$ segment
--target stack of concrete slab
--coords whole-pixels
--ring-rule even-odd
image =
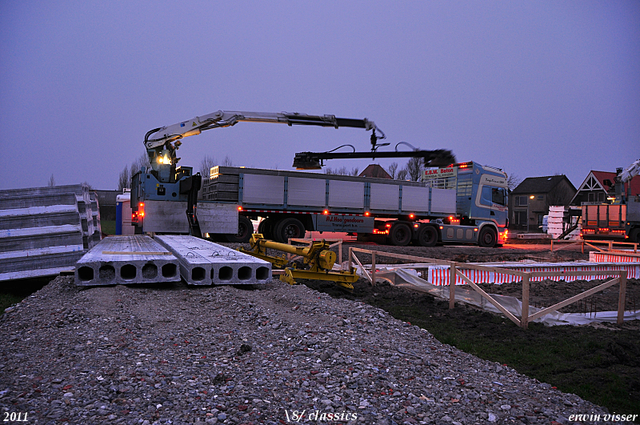
[[[252,284],[261,284],[268,283],[271,279],[271,263],[252,256],[206,240],[186,235],[158,235],[154,238],[178,258],[180,265],[180,271],[183,278],[189,285]]]
[[[565,206],[549,206],[548,222],[547,233],[551,235],[555,240],[564,232],[568,225],[564,223]],[[570,233],[569,233],[565,239],[572,240],[579,239],[581,229],[579,224],[578,227]],[[578,220],[578,217],[572,217],[572,220]]]
[[[75,266],[75,281],[77,286],[96,286],[122,284],[165,283],[180,281],[181,277],[178,268],[178,261],[174,255],[147,235],[130,235],[128,236],[111,236],[103,239],[78,260]]]
[[[0,191],[0,281],[56,275],[65,270],[73,270],[75,263],[84,253],[101,239],[101,229],[97,198],[86,184],[5,190]]]

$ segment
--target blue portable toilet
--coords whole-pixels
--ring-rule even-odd
[[[130,205],[130,193],[127,188],[123,194],[117,195],[116,200],[116,235],[134,235],[135,230],[131,223],[132,211]]]

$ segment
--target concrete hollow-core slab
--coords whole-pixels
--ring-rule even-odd
[[[162,283],[180,281],[179,264],[177,258],[149,236],[143,235],[133,235],[129,236],[111,236],[102,240],[90,250],[76,263],[75,272],[75,281],[77,286],[94,286],[122,284]]]
[[[250,284],[261,284],[268,283],[271,279],[271,263],[221,245],[202,239],[185,235],[156,235],[154,239],[175,255],[180,263],[180,270],[182,277],[189,285]]]

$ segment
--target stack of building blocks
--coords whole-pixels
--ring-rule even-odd
[[[56,275],[65,270],[73,270],[74,264],[84,253],[101,239],[100,222],[97,199],[86,184],[4,190],[0,191],[0,281]]]

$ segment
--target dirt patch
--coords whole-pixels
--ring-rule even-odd
[[[559,326],[547,327],[538,323],[531,323],[528,330],[521,329],[504,316],[479,310],[472,306],[457,303],[454,309],[449,309],[448,301],[439,300],[430,295],[384,283],[373,286],[362,278],[354,284],[354,290],[349,292],[330,282],[318,281],[304,281],[307,286],[336,297],[360,301],[382,308],[397,318],[428,330],[439,340],[476,356],[509,365],[522,373],[607,407],[612,411],[636,413],[640,398],[640,320],[628,321],[621,325],[607,323],[583,326]],[[559,262],[588,260],[588,252],[583,253],[579,247],[567,248],[551,253],[548,245],[522,244],[490,249],[470,246],[418,247],[395,247],[372,245],[347,245],[342,249],[348,253],[348,246],[356,246],[366,249],[463,262],[503,262],[522,261]],[[532,282],[530,286],[531,305],[547,307],[597,285],[603,281],[548,282]],[[580,302],[563,308],[561,312],[616,311],[618,304],[618,284],[591,296]],[[626,309],[640,308],[640,283],[636,280],[627,280]],[[521,282],[503,285],[482,285],[487,292],[514,296],[521,300]],[[376,257],[379,263],[394,263],[393,259]],[[361,256],[367,263],[371,259]]]

